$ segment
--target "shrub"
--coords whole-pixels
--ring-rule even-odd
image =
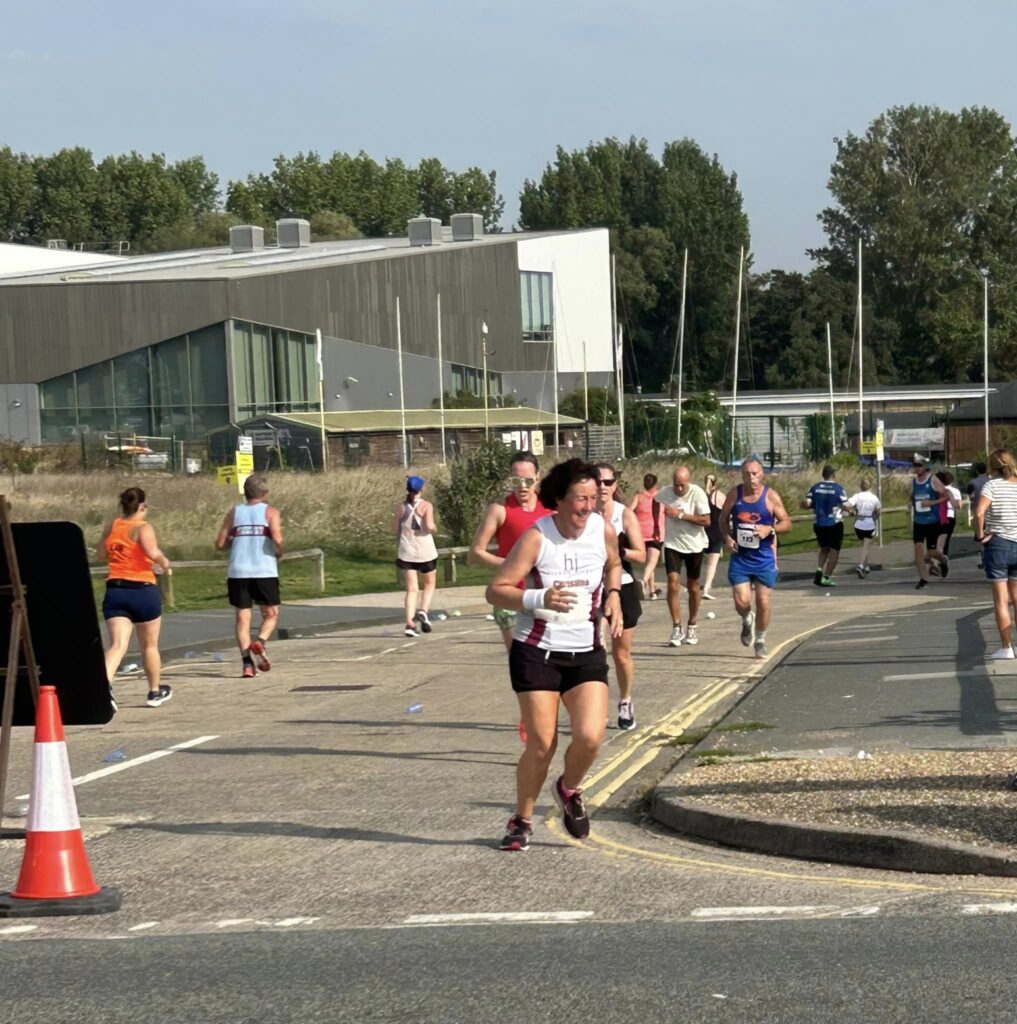
[[[491,440],[485,442],[464,459],[459,459],[450,464],[449,481],[435,480],[433,486],[437,514],[441,528],[456,546],[469,544],[487,504],[498,496],[510,469],[512,450],[500,441]]]

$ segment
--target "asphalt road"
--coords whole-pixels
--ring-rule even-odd
[[[717,600],[697,648],[670,649],[664,602],[650,603],[636,637],[636,731],[610,736],[586,784],[594,824],[591,840],[580,847],[565,836],[547,800],[529,854],[505,856],[496,848],[510,809],[519,744],[503,649],[492,624],[479,614],[445,622],[429,637],[409,641],[391,626],[273,644],[274,669],[247,685],[235,677],[237,666],[199,657],[169,669],[175,699],[158,709],[145,709],[140,680],[117,681],[120,715],[103,729],[67,729],[73,772],[92,776],[76,789],[92,869],[101,883],[122,888],[125,906],[114,916],[0,922],[0,1021],[401,1020],[575,1019],[593,1013],[608,1020],[836,1020],[997,1019],[1008,994],[1008,947],[1017,883],[1001,880],[904,875],[761,857],[686,840],[648,822],[640,799],[678,756],[667,740],[694,724],[714,720],[755,685],[762,669],[737,642],[738,623],[727,600]],[[808,586],[781,589],[768,639],[776,660],[804,636],[865,615],[905,612],[988,601],[958,570],[945,582],[916,597],[908,572],[843,583],[828,599]],[[17,736],[7,810],[21,809],[31,750],[26,736]],[[0,841],[0,888],[16,878],[21,844]]]

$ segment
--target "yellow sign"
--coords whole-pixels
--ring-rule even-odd
[[[884,441],[882,432],[877,432],[875,439],[870,441],[863,440],[861,443],[860,454],[875,457],[882,460],[884,456]]]
[[[251,475],[254,471],[254,461],[253,454],[240,452],[236,452],[236,469],[239,474]]]
[[[224,466],[217,468],[216,473],[218,483],[222,485],[231,485],[235,483],[237,479],[237,470],[235,466]]]

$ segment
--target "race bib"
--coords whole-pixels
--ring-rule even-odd
[[[543,608],[534,609],[534,617],[545,620],[552,624],[561,625],[578,625],[590,620],[592,612],[592,595],[588,589],[582,588],[576,591],[576,603],[569,612],[554,611]]]
[[[917,500],[915,504],[915,510],[919,513],[929,511],[929,507],[924,500]]]
[[[758,549],[760,546],[760,538],[756,532],[754,526],[738,525],[736,529],[736,539],[739,547],[749,549]]]

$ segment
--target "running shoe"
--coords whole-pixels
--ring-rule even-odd
[[[687,628],[684,640],[685,644],[690,645],[697,645],[699,642],[697,631],[697,626],[694,624],[690,624]]]
[[[157,707],[172,698],[172,688],[168,685],[162,684],[157,691],[149,691],[148,697],[146,701],[147,706],[152,707]]]
[[[421,610],[416,613],[415,619],[419,624],[420,630],[424,633],[432,633],[432,627],[428,615],[426,611]]]
[[[684,641],[685,636],[681,623],[677,624],[674,624],[672,630],[670,638],[668,642],[671,647],[679,647]]]
[[[945,579],[949,574],[950,561],[948,557],[944,555],[940,567],[940,575]]]
[[[939,564],[934,561],[929,561],[929,570],[930,576],[942,577],[942,575]]]
[[[114,714],[118,713],[119,709],[119,706],[114,694],[113,689],[111,684],[109,687],[109,698]]]
[[[989,660],[1013,660],[1017,655],[1015,655],[1013,647],[1009,646],[1010,647],[1001,648],[989,656]]]
[[[701,596],[703,600],[712,601],[716,599],[714,595],[708,591],[703,591]]]
[[[867,578],[871,571],[871,567],[869,565],[866,565],[862,568],[864,568],[864,574]]]
[[[920,579],[916,585],[916,589],[920,590],[925,589],[928,585],[929,581],[925,579]]]
[[[635,728],[635,724],[633,704],[631,699],[618,701],[618,713],[617,724],[619,730],[630,730]]]
[[[765,640],[761,639],[757,639],[754,643],[754,651],[756,659],[766,659],[768,652],[766,645]]]
[[[244,659],[242,663],[242,678],[255,678],[256,674],[255,667],[253,661],[249,659]]]
[[[754,636],[754,625],[755,617],[754,612],[751,612],[743,618],[742,623],[740,637],[742,645],[747,647],[752,644]]]
[[[822,586],[823,574],[821,569],[817,569],[814,575],[813,584],[817,586]]]
[[[857,565],[855,569],[857,575],[859,579],[864,579],[866,572],[865,567],[861,565]]]
[[[823,576],[820,585],[824,587],[835,587],[837,584],[832,578],[827,576]]]
[[[532,825],[528,823],[517,813],[510,818],[506,827],[506,831],[501,843],[501,851],[519,852],[528,851],[530,844],[530,837],[532,833]]]
[[[577,839],[584,839],[589,835],[590,827],[589,821],[582,798],[582,791],[578,789],[573,791],[571,796],[566,796],[563,787],[563,776],[559,776],[553,786],[553,796],[563,813],[563,824],[570,835]]]
[[[260,638],[252,642],[250,648],[250,652],[256,663],[257,670],[261,672],[268,672],[271,668],[271,663],[268,658],[265,643]]]
[[[421,634],[418,632],[413,623],[407,623],[404,629],[404,635],[408,637],[418,638]]]
[[[650,592],[649,596],[649,600],[656,601],[659,597],[660,593],[660,589],[655,589]]]

